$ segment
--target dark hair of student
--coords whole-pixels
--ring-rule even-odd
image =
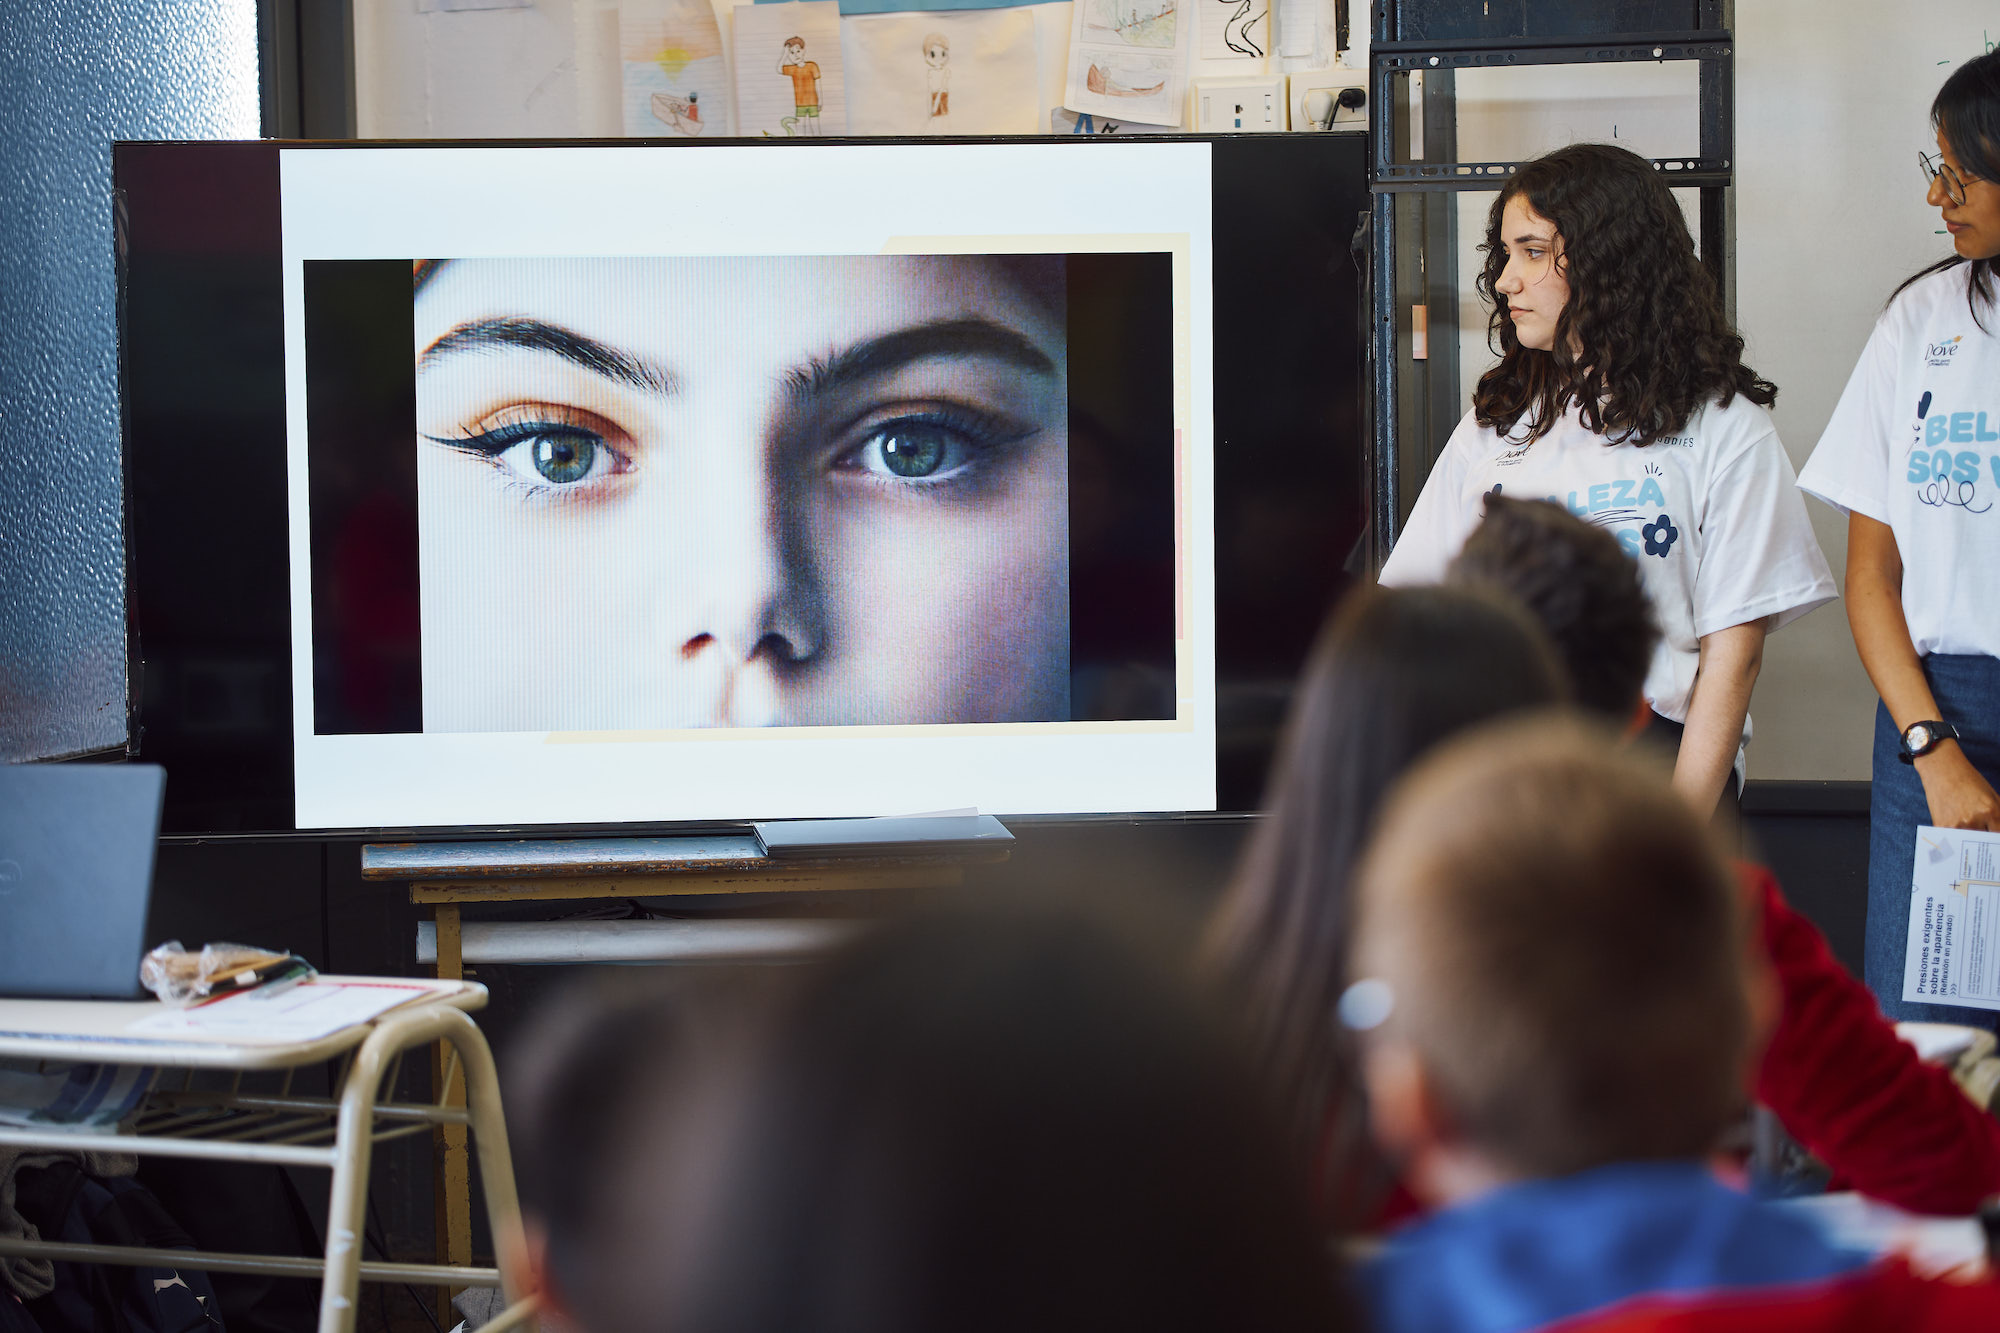
[[[1295,1145],[1309,1161],[1324,1220],[1345,1226],[1373,1204],[1355,1197],[1366,1127],[1352,1114],[1351,1049],[1334,1013],[1345,980],[1351,913],[1349,878],[1388,790],[1405,769],[1439,742],[1488,719],[1562,701],[1568,695],[1562,670],[1542,633],[1519,607],[1482,592],[1434,587],[1366,590],[1349,596],[1322,631],[1303,671],[1266,795],[1267,816],[1255,831],[1202,941],[1204,968],[1237,1005],[1248,1030],[1250,1048],[1286,1114]]]
[[[1111,926],[1064,914],[1025,911],[927,915],[878,927],[823,962],[790,974],[725,1053],[627,1091],[623,1100],[642,1109],[598,1156],[597,1199],[571,1244],[549,1237],[573,1314],[589,1333],[651,1328],[719,1333],[1012,1333],[1016,1330],[1275,1330],[1302,1333],[1355,1328],[1303,1195],[1256,1097],[1256,1083],[1179,975],[1126,944]]]
[[[1660,631],[1636,561],[1626,555],[1613,534],[1549,501],[1515,499],[1491,492],[1484,499],[1484,518],[1446,570],[1446,584],[1495,592],[1521,603],[1549,637],[1568,673],[1576,703],[1620,725],[1628,721],[1641,694]]]
[[[1510,436],[1522,425],[1528,439],[1540,438],[1574,405],[1584,427],[1614,443],[1645,445],[1683,428],[1692,414],[1711,399],[1727,405],[1738,393],[1763,407],[1775,402],[1777,388],[1742,362],[1744,340],[1728,321],[1711,276],[1699,261],[1681,210],[1665,180],[1650,163],[1625,149],[1603,144],[1579,144],[1556,150],[1526,163],[1513,175],[1491,207],[1477,288],[1492,308],[1488,335],[1502,359],[1481,377],[1473,397],[1476,422]],[[1516,196],[1553,225],[1563,244],[1559,260],[1570,289],[1550,351],[1521,346],[1496,287],[1508,259],[1502,235],[1504,208]]]
[[[2000,189],[2000,51],[1990,51],[1966,61],[1948,77],[1931,104],[1931,122],[1969,173]],[[1969,263],[1967,299],[1973,318],[1983,332],[1986,328],[1980,306],[1993,306],[2000,296],[1996,296],[1996,278],[2000,278],[2000,260],[1992,257],[1969,261],[1954,253],[1916,273],[1899,285],[1892,297],[1921,279]]]

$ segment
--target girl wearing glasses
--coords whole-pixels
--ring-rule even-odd
[[[1743,338],[1731,327],[1667,183],[1647,160],[1612,145],[1581,143],[1525,163],[1492,205],[1478,289],[1493,306],[1489,335],[1502,357],[1479,381],[1472,407],[1443,450],[1380,577],[1385,584],[1435,583],[1478,521],[1486,493],[1554,501],[1612,532],[1639,567],[1663,632],[1645,683],[1649,732],[1676,752],[1675,786],[1703,812],[1735,800],[1750,699],[1766,632],[1833,598],[1836,592],[1769,414],[1777,389],[1742,362]]]
[[[1955,252],[1902,284],[1879,319],[1801,481],[1802,488],[1848,514],[1847,606],[1857,648],[1878,694],[1873,764],[1866,979],[1892,1019],[1968,1021],[1965,1008],[1906,1003],[1901,998],[1917,825],[2000,831],[2000,601],[1992,587],[2000,561],[2000,250],[2000,52],[1966,61],[1946,82],[1931,106],[1938,153],[1920,155],[1931,206],[1939,209]]]

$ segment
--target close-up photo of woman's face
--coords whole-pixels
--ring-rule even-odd
[[[431,731],[637,730],[706,727],[1062,721],[1070,716],[1066,336],[1061,257],[856,257],[455,261],[420,266],[414,303],[424,730]]]

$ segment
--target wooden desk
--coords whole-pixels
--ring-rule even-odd
[[[674,837],[509,840],[476,842],[368,844],[361,849],[361,876],[365,881],[408,881],[411,902],[435,909],[436,977],[454,982],[463,979],[462,904],[763,893],[951,888],[963,884],[967,866],[1005,861],[1010,853],[1006,845],[946,854],[773,859],[751,834],[723,834]],[[464,1126],[445,1123],[437,1130],[437,1217],[442,1261],[455,1266],[470,1263],[470,1185]],[[442,1105],[462,1106],[463,1088],[439,1065],[437,1091]]]
[[[323,982],[391,981],[425,988],[430,994],[315,1040],[260,1039],[253,1034],[178,1033],[165,1037],[133,1034],[132,1024],[169,1010],[158,1002],[0,1000],[0,1057],[157,1067],[154,1082],[129,1133],[101,1134],[64,1126],[0,1127],[0,1145],[78,1151],[92,1150],[326,1168],[333,1172],[326,1251],[323,1260],[261,1255],[141,1250],[0,1238],[0,1253],[96,1262],[151,1264],[286,1276],[322,1276],[319,1333],[349,1333],[360,1279],[448,1286],[499,1285],[510,1306],[508,1328],[533,1314],[523,1283],[520,1221],[494,1063],[486,1042],[467,1013],[485,1006],[486,990],[474,983],[326,977]],[[362,1261],[361,1241],[372,1146],[439,1124],[475,1130],[500,1269]],[[470,1105],[418,1105],[379,1100],[380,1087],[405,1050],[447,1044],[470,1082]],[[290,1071],[343,1055],[347,1062],[335,1097],[293,1096]],[[194,1088],[195,1070],[237,1071],[227,1092]],[[274,1091],[244,1091],[244,1072],[285,1071]],[[183,1073],[177,1089],[169,1070]]]

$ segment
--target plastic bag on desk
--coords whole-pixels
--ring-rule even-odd
[[[188,950],[177,940],[170,940],[150,950],[141,963],[140,982],[165,1004],[187,1007],[221,990],[246,987],[281,978],[292,979],[315,975],[313,967],[292,954],[227,943],[209,943],[197,952]]]

